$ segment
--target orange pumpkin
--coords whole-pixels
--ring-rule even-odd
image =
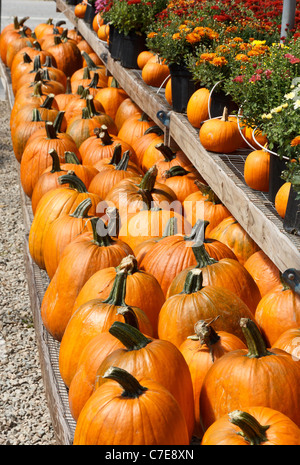
[[[173,445],[180,444],[189,445],[189,437],[184,416],[172,394],[159,383],[148,379],[136,378],[124,370],[115,367],[109,369],[104,375],[106,379],[113,379],[97,390],[84,407],[78,420],[76,427],[73,444],[91,445],[102,444],[125,445],[131,443],[135,445],[152,445],[160,444]],[[128,423],[128,418],[134,417],[140,426],[136,429],[132,423]],[[107,403],[111,406],[108,421],[103,420],[107,416],[106,407]],[[87,420],[91,427],[88,433],[84,427]],[[158,409],[153,409],[150,405],[155,405]],[[139,414],[132,413],[138,410]],[[155,431],[155,436],[150,432]],[[92,417],[92,421],[86,419]]]
[[[285,182],[279,189],[275,197],[275,208],[280,217],[284,219],[286,211],[288,201],[291,187],[291,183],[289,182]]]
[[[133,115],[137,115],[141,116],[142,114],[142,110],[130,99],[132,98],[127,97],[126,99],[122,101],[118,107],[114,119],[116,125],[119,131],[126,120]]]
[[[209,151],[219,153],[231,153],[241,147],[243,141],[238,128],[237,121],[235,117],[228,116],[228,111],[225,106],[223,113],[222,118],[212,119],[204,122],[200,129],[199,134],[200,141],[204,148]]]
[[[265,253],[261,249],[250,256],[244,264],[244,265],[247,270],[251,275],[255,281],[260,291],[261,297],[262,297],[274,288],[280,284],[280,272],[278,268]]]
[[[142,78],[145,83],[150,86],[157,87],[166,87],[166,79],[169,77],[170,73],[168,65],[156,55],[149,59],[142,69]]]
[[[72,312],[75,300],[79,292],[85,283],[97,270],[111,266],[117,266],[121,259],[132,252],[129,246],[120,240],[111,238],[108,234],[102,219],[92,218],[90,221],[93,229],[92,233],[88,232],[81,234],[65,247],[54,276],[53,277],[44,295],[41,307],[41,316],[47,331],[51,334],[54,339],[61,341]],[[98,221],[102,223],[102,232],[98,232],[100,229]]]
[[[106,114],[108,114],[114,121],[116,116],[117,111],[122,102],[128,98],[127,94],[119,85],[117,81],[113,79],[110,85],[99,90],[95,96],[95,99],[99,101],[102,105]]]
[[[69,321],[65,329],[61,342],[59,356],[59,367],[61,376],[66,385],[69,386],[76,372],[81,354],[88,343],[96,336],[102,332],[108,331],[114,322],[123,320],[123,316],[117,312],[126,305],[126,285],[127,275],[126,270],[117,272],[112,289],[107,299],[93,299],[79,307],[75,313],[69,317]],[[151,337],[153,331],[148,318],[142,310],[136,307],[132,307],[137,318],[139,327],[141,332]]]
[[[118,133],[118,137],[126,142],[133,147],[134,142],[145,133],[146,130],[154,125],[154,123],[143,111],[142,116],[137,115],[133,115],[126,120],[123,124],[121,128]]]
[[[233,350],[244,349],[246,348],[245,344],[233,333],[224,331],[215,331],[214,325],[219,316],[209,321],[201,320],[197,321],[194,326],[194,335],[192,331],[185,341],[178,347],[185,359],[190,370],[192,379],[193,386],[195,413],[195,426],[194,433],[198,438],[202,438],[203,432],[200,421],[200,410],[199,402],[201,389],[204,377],[209,369],[213,364],[217,360],[227,353]]]
[[[247,157],[245,161],[244,168],[244,178],[247,185],[253,189],[265,192],[269,192],[269,180],[270,158],[270,153],[266,150],[257,150],[250,153]]]
[[[195,91],[191,96],[188,101],[187,108],[186,113],[187,111],[187,117],[192,126],[196,128],[200,128],[203,122],[209,119],[208,107],[208,103],[210,92],[207,88],[200,88]]]

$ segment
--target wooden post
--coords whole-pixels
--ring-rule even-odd
[[[286,29],[290,30],[294,28],[295,22],[296,4],[296,0],[283,0],[282,20],[281,23],[281,38],[286,37],[287,33]],[[281,39],[281,43],[285,41]]]

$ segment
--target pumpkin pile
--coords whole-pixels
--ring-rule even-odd
[[[36,27],[34,44],[9,51],[9,44],[17,44],[30,31],[15,19],[14,25],[1,33],[0,50],[2,60],[11,69],[15,100],[11,115],[11,130],[14,154],[20,166],[21,185],[32,203],[33,219],[29,236],[29,250],[33,261],[48,274],[50,281],[41,305],[41,318],[46,329],[60,345],[59,366],[61,377],[68,388],[70,411],[77,424],[73,444],[189,445],[194,435],[205,445],[222,443],[271,444],[300,444],[300,364],[296,362],[294,342],[300,325],[300,298],[296,290],[298,276],[291,270],[283,275],[246,232],[217,197],[181,150],[166,145],[161,131],[114,80],[107,77],[105,67],[78,33],[47,22]],[[203,124],[200,134],[218,150],[220,141],[211,139]],[[158,64],[148,56],[148,64],[153,67]],[[224,123],[232,126],[224,112]]]

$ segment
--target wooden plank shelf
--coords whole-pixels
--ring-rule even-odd
[[[243,150],[229,155],[217,154],[206,151],[200,142],[197,129],[193,128],[185,115],[174,112],[166,101],[162,92],[145,84],[141,77],[141,71],[123,68],[118,61],[111,59],[107,44],[98,39],[97,35],[82,19],[78,19],[74,13],[74,7],[61,0],[56,0],[57,9],[64,14],[105,63],[108,73],[114,76],[133,101],[157,124],[165,131],[165,140],[170,144],[176,145],[182,149],[192,162],[196,168],[236,219],[258,245],[270,258],[281,271],[291,268],[300,269],[300,237],[289,234],[283,229],[283,222],[277,213],[273,205],[263,193],[254,191],[245,184],[242,174],[244,161],[249,151]],[[157,115],[157,111],[162,111],[170,116],[170,123],[168,127],[163,125]],[[238,159],[239,167],[235,166]]]

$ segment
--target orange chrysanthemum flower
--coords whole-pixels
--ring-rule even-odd
[[[292,146],[296,146],[300,144],[300,136],[295,137],[291,142],[290,145]]]

